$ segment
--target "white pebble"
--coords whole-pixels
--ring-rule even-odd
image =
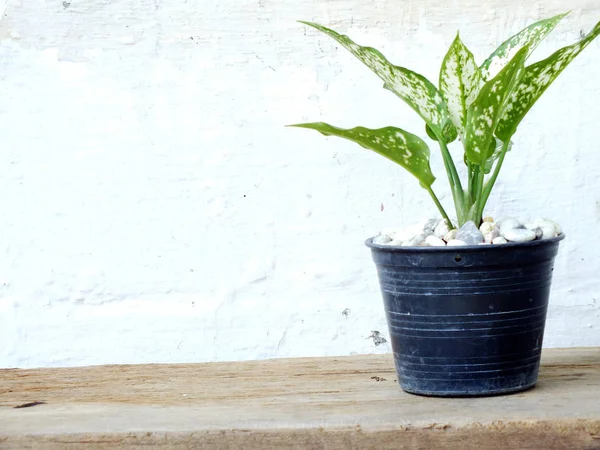
[[[542,231],[542,235],[541,240],[547,239],[551,239],[557,237],[557,235],[556,231],[554,227],[539,227]]]
[[[466,221],[460,228],[456,236],[456,240],[461,240],[467,243],[467,245],[476,245],[483,241],[484,237],[477,226],[473,221]]]
[[[524,223],[512,217],[502,218],[496,222],[490,217],[485,217],[480,227],[472,226],[474,233],[465,233],[467,227],[463,225],[462,229],[463,233],[456,229],[450,229],[450,223],[444,219],[428,219],[410,227],[396,228],[388,228],[381,231],[379,235],[375,236],[372,242],[377,245],[402,246],[457,246],[472,245],[479,242],[478,238],[473,240],[470,235],[481,232],[484,244],[502,244],[508,242],[525,242],[540,239],[552,239],[562,234],[562,229],[555,221],[545,218],[540,218]],[[464,237],[470,238],[465,241]]]
[[[542,239],[543,235],[543,231],[540,227],[533,223],[528,223],[524,224],[525,228],[534,232],[535,232],[536,236],[535,240],[539,239]]]
[[[452,239],[447,242],[447,246],[466,246],[467,244],[467,243],[461,240],[456,239]]]
[[[402,246],[418,246],[422,245],[425,241],[425,235],[421,234],[414,237],[413,238],[402,243]]]
[[[457,229],[453,229],[449,231],[443,238],[444,241],[448,242],[454,239],[455,239],[456,235],[457,235],[458,231]]]
[[[484,236],[489,234],[494,230],[496,229],[496,225],[494,223],[488,222],[483,222],[479,229],[480,231]]]
[[[373,239],[373,244],[383,245],[392,242],[392,238],[388,235],[382,234],[380,234]]]
[[[539,227],[544,231],[544,229],[551,229],[555,232],[555,237],[561,234],[562,230],[559,224],[549,219],[543,218],[538,218],[531,222]],[[549,236],[553,233],[547,232],[541,239],[547,239],[550,237],[544,237]]]
[[[438,224],[439,220],[440,219],[429,219],[424,222],[422,229],[425,234],[429,235],[433,234],[433,231]],[[428,234],[427,231],[431,231]]]
[[[493,240],[500,236],[500,233],[498,229],[494,228],[494,229],[484,236],[484,242],[487,243],[493,243]]]
[[[383,236],[387,236],[391,239],[393,240],[396,233],[397,233],[398,229],[392,228],[387,228],[382,230],[381,229],[380,235]]]
[[[550,219],[544,218],[545,221],[553,225],[557,234],[558,235],[562,234],[562,229],[560,225],[556,222]]]
[[[396,230],[392,236],[393,240],[400,241],[406,241],[412,239],[415,235],[416,233],[412,230],[408,230],[410,229],[402,228],[404,229],[400,229]]]
[[[497,237],[492,240],[492,244],[496,245],[501,244],[505,244],[508,242],[504,237],[500,236],[498,237]]]
[[[447,220],[443,218],[438,224],[435,228],[434,231],[434,235],[439,238],[442,239],[449,231],[450,233],[450,227]]]
[[[509,217],[501,219],[496,225],[500,228],[501,234],[504,234],[505,229],[506,230],[519,229],[523,228],[523,226],[521,222],[514,218]]]
[[[509,229],[505,230],[503,227],[501,230],[501,235],[507,240],[511,242],[525,242],[534,240],[536,237],[536,232],[522,228]]]
[[[440,238],[434,235],[430,235],[426,237],[425,241],[426,245],[434,247],[439,246],[446,246],[446,243]]]

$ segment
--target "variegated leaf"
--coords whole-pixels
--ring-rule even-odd
[[[416,135],[395,127],[388,127],[377,129],[371,129],[360,127],[349,129],[341,129],[322,122],[289,125],[295,127],[313,129],[327,136],[336,136],[350,140],[391,160],[402,166],[412,174],[425,186],[430,186],[436,180],[430,169],[430,151],[426,143]]]
[[[493,149],[491,155],[485,162],[483,166],[483,171],[486,175],[490,173],[494,163],[499,157],[501,153],[503,146],[503,141],[497,138],[495,138],[492,142]],[[508,146],[507,151],[511,151],[513,143],[510,141]]]
[[[501,44],[484,62],[481,66],[482,77],[486,81],[496,76],[514,56],[521,48],[528,47],[529,49],[527,56],[531,54],[539,44],[556,26],[568,13],[564,13],[553,17],[536,22],[527,27]]]
[[[369,68],[385,82],[384,87],[393,92],[402,99],[420,115],[436,134],[442,137],[447,143],[457,138],[457,132],[450,119],[447,107],[438,89],[429,81],[421,75],[402,67],[396,66],[389,62],[384,55],[374,48],[361,46],[355,43],[347,36],[338,34],[337,32],[315,23],[300,21],[300,23],[310,26],[328,35],[339,43]]]
[[[465,151],[467,159],[476,165],[483,166],[495,150],[494,139],[494,132],[505,102],[523,70],[528,49],[526,47],[521,49],[497,76],[484,84],[474,102],[468,110],[465,137]]]
[[[481,73],[476,63],[473,55],[462,42],[458,33],[442,63],[439,82],[440,90],[449,110],[450,116],[453,123],[461,136],[463,136],[466,123],[467,112],[467,108],[475,99],[481,86]]]
[[[600,35],[600,22],[598,22],[592,31],[577,43],[560,49],[546,59],[526,67],[522,76],[509,98],[497,127],[496,134],[501,140],[508,140],[516,131],[517,127],[523,118],[548,87],[578,54],[596,38]]]

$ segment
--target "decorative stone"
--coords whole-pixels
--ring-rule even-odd
[[[439,219],[429,219],[424,223],[423,227],[423,231],[425,232],[430,231],[430,233],[425,233],[423,234],[429,235],[433,234],[434,230],[438,224],[439,223]]]
[[[558,235],[562,234],[562,229],[560,225],[556,222],[550,219],[544,218],[541,220],[543,221],[553,226],[554,226],[556,234]],[[539,224],[537,225],[541,225],[543,224]]]
[[[504,218],[497,222],[497,225],[500,229],[501,234],[503,235],[505,230],[519,229],[523,228],[523,224],[519,221],[517,219],[510,217],[506,217],[508,218]]]
[[[557,236],[558,235],[562,234],[562,229],[560,225],[556,222],[552,220],[548,219],[545,220],[547,221],[554,225]]]
[[[380,235],[381,236],[386,236],[390,238],[392,240],[394,240],[395,236],[395,235],[399,230],[395,228],[388,228],[381,230]]]
[[[479,229],[482,235],[487,235],[496,229],[496,225],[494,223],[490,222],[483,222]]]
[[[414,231],[404,228],[388,228],[390,229],[385,229],[381,231],[381,235],[385,235],[390,237],[394,241],[401,241],[401,242],[412,239],[415,235]]]
[[[494,229],[484,236],[484,242],[489,244],[493,243],[493,240],[499,237],[500,237],[500,233],[498,229],[496,228],[494,228]]]
[[[456,236],[459,230],[453,229],[449,231],[443,238],[444,241],[448,242],[454,239],[455,239]]]
[[[392,238],[388,235],[384,234],[380,234],[373,239],[373,243],[375,244],[382,245],[392,242]]]
[[[469,245],[464,241],[456,239],[452,239],[447,242],[447,246],[464,246]]]
[[[426,237],[425,242],[426,245],[434,247],[441,246],[446,246],[446,245],[445,241],[438,237],[434,235],[430,235]]]
[[[554,227],[539,227],[542,231],[542,235],[541,240],[547,239],[551,239],[557,237],[558,235],[556,232]]]
[[[557,236],[563,232],[559,224],[549,219],[542,218],[538,218],[531,222],[542,229],[543,233],[542,239],[548,239]]]
[[[450,227],[447,220],[443,218],[437,225],[434,230],[434,235],[439,238],[442,239],[444,238],[449,231],[450,233]]]
[[[537,240],[542,238],[543,234],[543,230],[539,227],[536,225],[532,223],[526,223],[524,226],[525,228],[534,232],[536,236],[535,239]]]
[[[534,231],[523,228],[517,228],[504,230],[502,227],[501,231],[501,235],[507,240],[511,242],[525,242],[535,240],[536,234]]]
[[[373,243],[378,245],[401,246],[438,246],[449,245],[454,246],[488,244],[502,244],[508,242],[525,242],[540,239],[549,239],[557,237],[562,231],[561,227],[554,221],[544,218],[540,218],[524,223],[512,217],[503,218],[494,223],[491,217],[486,217],[479,228],[471,221],[467,222],[458,230],[454,229],[450,230],[450,223],[444,219],[428,219],[409,227],[384,229],[373,239]]]
[[[479,230],[476,224],[472,221],[468,221],[460,228],[457,234],[455,239],[463,241],[468,245],[476,245],[484,241],[483,235]]]
[[[403,242],[401,246],[420,246],[424,244],[426,237],[424,234],[421,234],[416,236],[409,240]]]

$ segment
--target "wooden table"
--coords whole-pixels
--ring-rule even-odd
[[[145,448],[184,449],[431,449],[600,449],[600,348],[545,350],[539,385],[531,391],[508,396],[474,399],[439,399],[403,394],[396,381],[391,355],[368,355],[333,358],[309,358],[227,363],[109,366],[58,369],[0,370],[0,449],[124,449]]]

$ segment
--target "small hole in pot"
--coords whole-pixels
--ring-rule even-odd
[[[462,257],[458,254],[456,254],[454,260],[456,261],[454,262],[460,263],[462,261]]]

